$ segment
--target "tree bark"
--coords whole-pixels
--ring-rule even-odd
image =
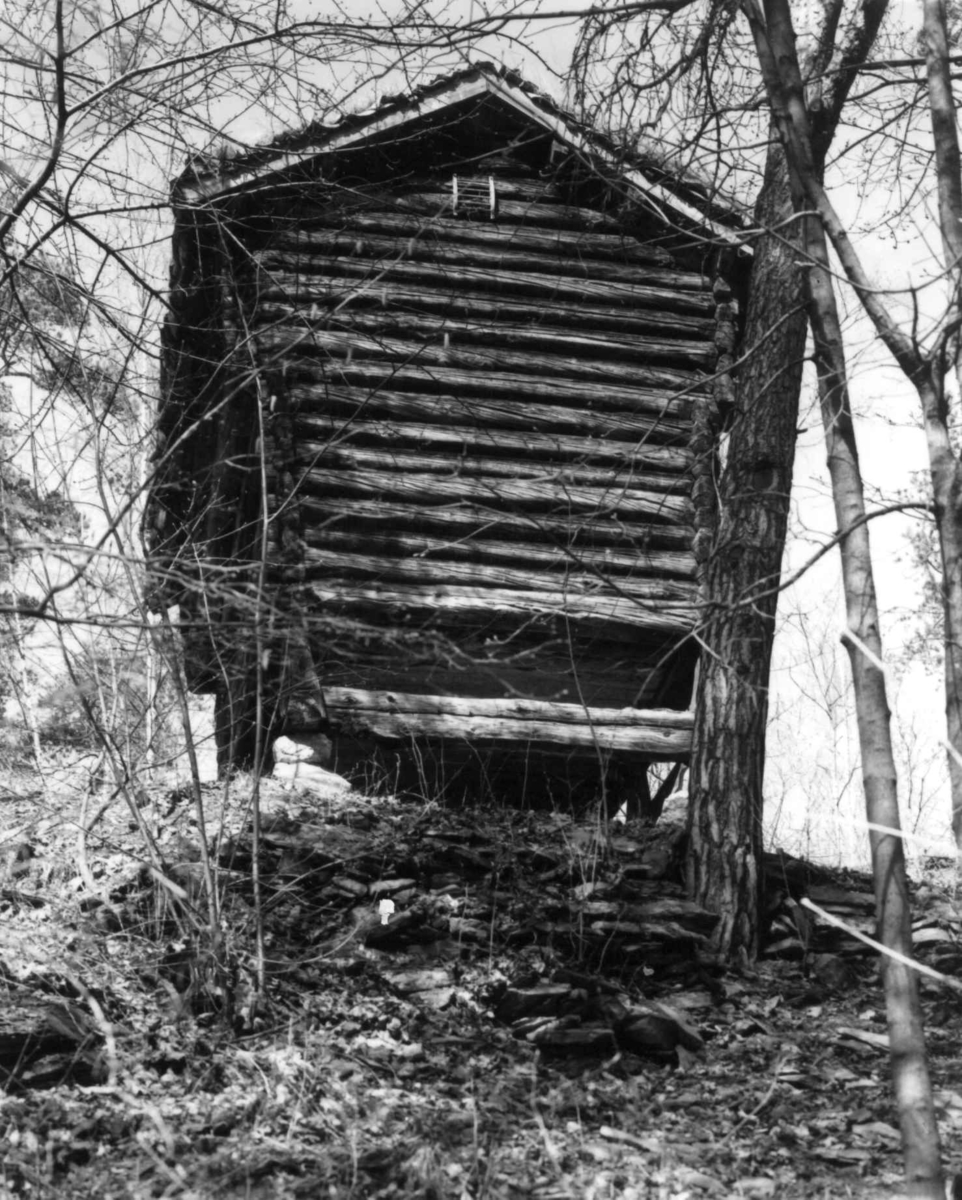
[[[721,955],[755,957],[758,943],[758,862],[762,848],[762,795],[769,674],[778,586],[788,518],[807,320],[803,303],[786,163],[781,148],[773,143],[768,154],[765,178],[756,213],[758,225],[771,231],[756,244],[743,344],[751,349],[739,372],[736,408],[731,420],[726,462],[719,482],[717,522],[706,572],[705,587],[712,604],[704,629],[690,779],[688,883],[691,897],[721,917],[714,938]]]
[[[954,452],[949,431],[950,416],[945,387],[946,368],[952,359],[956,375],[962,382],[962,356],[958,331],[952,333],[945,347],[940,347],[924,376],[917,379],[926,436],[943,575],[944,644],[948,762],[952,803],[952,828],[956,843],[962,851],[962,643],[962,463]],[[962,167],[957,128],[957,114],[952,89],[946,15],[944,0],[924,0],[924,37],[930,112],[935,150],[940,224],[946,273],[953,290],[952,305],[944,325],[956,328],[962,289]]]
[[[705,906],[723,915],[715,935],[720,954],[753,956],[757,947],[757,862],[761,844],[768,677],[793,466],[806,317],[794,243],[793,208],[785,157],[775,138],[769,152],[756,218],[768,234],[757,244],[743,344],[750,353],[738,376],[738,402],[728,450],[728,464],[719,483],[719,512],[706,584],[714,604],[706,631],[698,689],[691,776],[689,887]],[[812,175],[818,181],[858,65],[867,58],[886,10],[887,0],[865,0],[841,39],[836,38],[840,4],[827,5],[824,28],[809,61],[806,79],[827,80],[813,136]]]
[[[894,1087],[900,1119],[907,1196],[936,1200],[943,1196],[940,1144],[927,1065],[917,975],[909,964],[912,953],[911,911],[906,877],[877,602],[864,497],[847,384],[847,368],[824,227],[818,217],[805,220],[806,295],[813,336],[825,441],[838,529],[846,609],[845,642],[851,661],[867,817],[869,822],[879,933],[882,944],[895,953],[882,960]],[[816,177],[802,80],[795,55],[795,37],[787,0],[766,0],[764,22],[756,10],[748,10],[772,109],[785,144],[796,211],[804,212]]]

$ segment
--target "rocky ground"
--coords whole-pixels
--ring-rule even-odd
[[[264,782],[262,843],[255,867],[250,828],[251,782],[204,788],[201,799],[218,889],[217,937],[212,937],[196,799],[189,790],[139,792],[131,798],[0,794],[0,1061],[5,1087],[0,1103],[0,1197],[238,1197],[613,1198],[898,1196],[901,1151],[890,1092],[884,1016],[876,966],[865,946],[800,903],[804,897],[857,932],[872,929],[870,881],[852,874],[819,872],[783,855],[768,857],[766,957],[750,972],[722,971],[707,949],[713,918],[685,899],[680,880],[681,833],[677,826],[605,825],[592,816],[449,808],[346,793],[326,802]],[[962,1070],[959,1065],[962,1000],[950,986],[923,980],[931,1062],[948,1165],[962,1171]],[[921,958],[948,974],[960,968],[960,910],[947,890],[918,888],[917,941]],[[259,940],[267,991],[257,989]]]

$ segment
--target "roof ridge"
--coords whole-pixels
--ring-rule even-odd
[[[526,79],[518,69],[484,60],[433,78],[406,92],[387,95],[366,110],[340,115],[335,122],[311,121],[299,129],[285,131],[253,148],[236,153],[202,154],[193,157],[174,185],[175,194],[205,196],[234,190],[266,173],[280,171],[314,155],[337,149],[332,143],[352,135],[363,136],[366,129],[375,130],[395,116],[420,115],[423,106],[484,79],[509,92],[518,93],[528,105],[586,145],[577,147],[607,159],[606,170],[642,173],[648,183],[666,191],[701,214],[701,219],[735,230],[744,230],[749,214],[739,201],[689,167],[673,164],[670,156],[657,153],[653,147],[629,146],[591,124]]]

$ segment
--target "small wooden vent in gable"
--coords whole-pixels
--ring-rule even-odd
[[[493,221],[497,219],[498,201],[496,185],[493,176],[479,178],[454,175],[452,179],[452,211],[454,215],[474,219],[486,218]]]

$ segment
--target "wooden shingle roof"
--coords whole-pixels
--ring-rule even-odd
[[[672,164],[652,145],[628,150],[589,126],[523,79],[518,72],[483,62],[423,85],[409,94],[386,97],[373,110],[345,116],[333,123],[314,122],[297,131],[285,133],[264,146],[235,157],[201,156],[193,160],[174,186],[174,203],[196,204],[268,184],[318,158],[381,139],[398,140],[413,128],[471,101],[486,100],[552,135],[566,151],[578,153],[587,165],[616,178],[667,223],[683,222],[722,244],[741,245],[749,215],[732,199],[724,196],[691,171]]]

